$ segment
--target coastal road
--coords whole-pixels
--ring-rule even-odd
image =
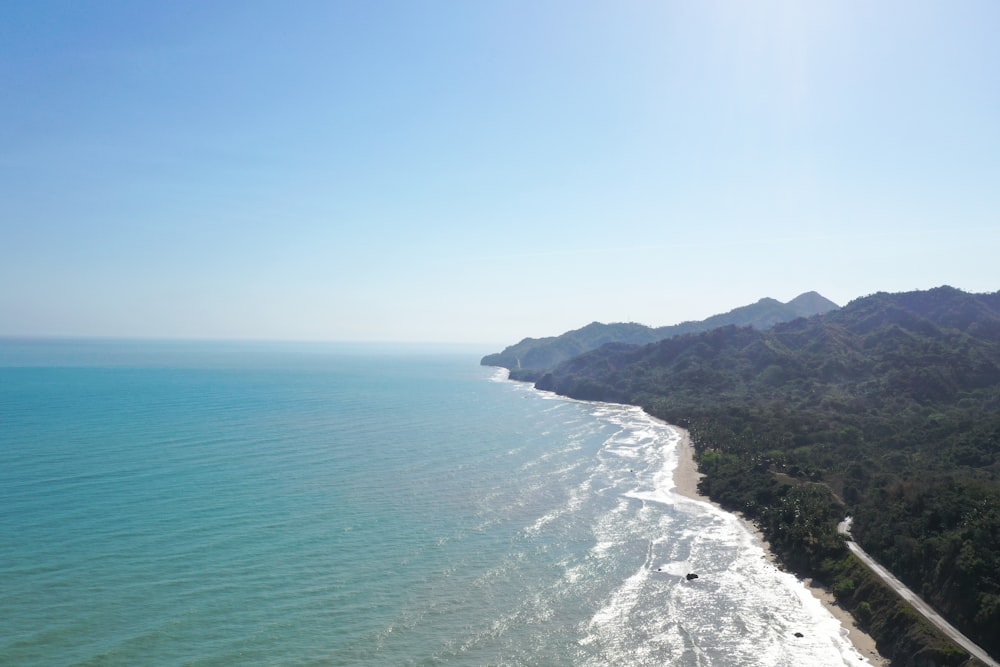
[[[1000,663],[992,659],[989,654],[950,624],[935,610],[901,582],[890,572],[878,563],[861,548],[851,537],[850,528],[852,518],[848,517],[838,525],[838,532],[848,538],[847,545],[853,553],[888,585],[947,636],[973,656],[989,667],[1000,667]]]

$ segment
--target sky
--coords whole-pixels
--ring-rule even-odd
[[[528,336],[556,335],[594,321],[632,321],[658,326],[703,318],[768,297],[785,301],[812,289],[842,305],[861,296],[950,285],[972,292],[1000,291],[1000,5],[992,0],[521,1],[254,1],[34,0],[5,3],[0,12],[0,335],[482,343],[487,353]]]

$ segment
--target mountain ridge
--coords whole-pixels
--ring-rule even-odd
[[[754,303],[735,308],[725,313],[714,315],[700,321],[689,321],[655,328],[633,322],[607,324],[596,321],[577,329],[556,336],[540,338],[526,338],[498,353],[487,355],[482,358],[481,365],[504,367],[511,371],[511,378],[523,380],[537,379],[543,371],[548,370],[567,360],[610,343],[621,343],[641,345],[690,333],[694,333],[732,324],[764,329],[779,323],[835,310],[838,305],[814,291],[801,294],[785,304],[767,296]]]

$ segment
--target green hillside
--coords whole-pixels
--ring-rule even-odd
[[[577,398],[633,403],[668,421],[689,428],[698,451],[704,491],[721,504],[755,518],[790,567],[831,581],[840,600],[870,626],[888,655],[912,656],[914,651],[936,651],[938,664],[958,664],[960,657],[882,593],[852,566],[833,527],[847,512],[855,516],[854,535],[864,548],[947,616],[950,621],[996,656],[1000,653],[1000,351],[1000,293],[975,295],[943,286],[929,291],[870,295],[828,314],[777,325],[768,330],[731,326],[642,346],[615,344],[576,357],[542,376],[536,386]]]

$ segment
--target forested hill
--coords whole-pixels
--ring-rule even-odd
[[[510,369],[515,379],[534,379],[540,376],[539,371],[548,370],[571,358],[609,343],[646,344],[685,334],[705,331],[727,325],[749,326],[764,329],[778,323],[827,312],[839,308],[836,304],[815,292],[807,292],[786,303],[766,297],[753,304],[740,307],[726,313],[712,316],[702,321],[692,321],[670,326],[654,328],[634,323],[619,323],[607,324],[596,322],[558,336],[535,339],[527,338],[499,353],[488,355],[482,359],[482,365],[498,366]]]
[[[897,657],[934,643],[906,624],[906,614],[858,583],[864,577],[848,567],[832,525],[844,512],[854,514],[854,537],[872,554],[993,655],[1000,655],[1000,412],[1000,294],[969,294],[947,286],[927,291],[870,295],[829,313],[774,326],[768,331],[732,326],[642,346],[610,345],[570,360],[545,375],[536,385],[572,397],[639,404],[655,415],[690,429],[699,457],[703,490],[720,503],[754,517],[789,564],[835,582],[838,598],[862,618]],[[884,614],[875,616],[869,606],[879,600]]]

